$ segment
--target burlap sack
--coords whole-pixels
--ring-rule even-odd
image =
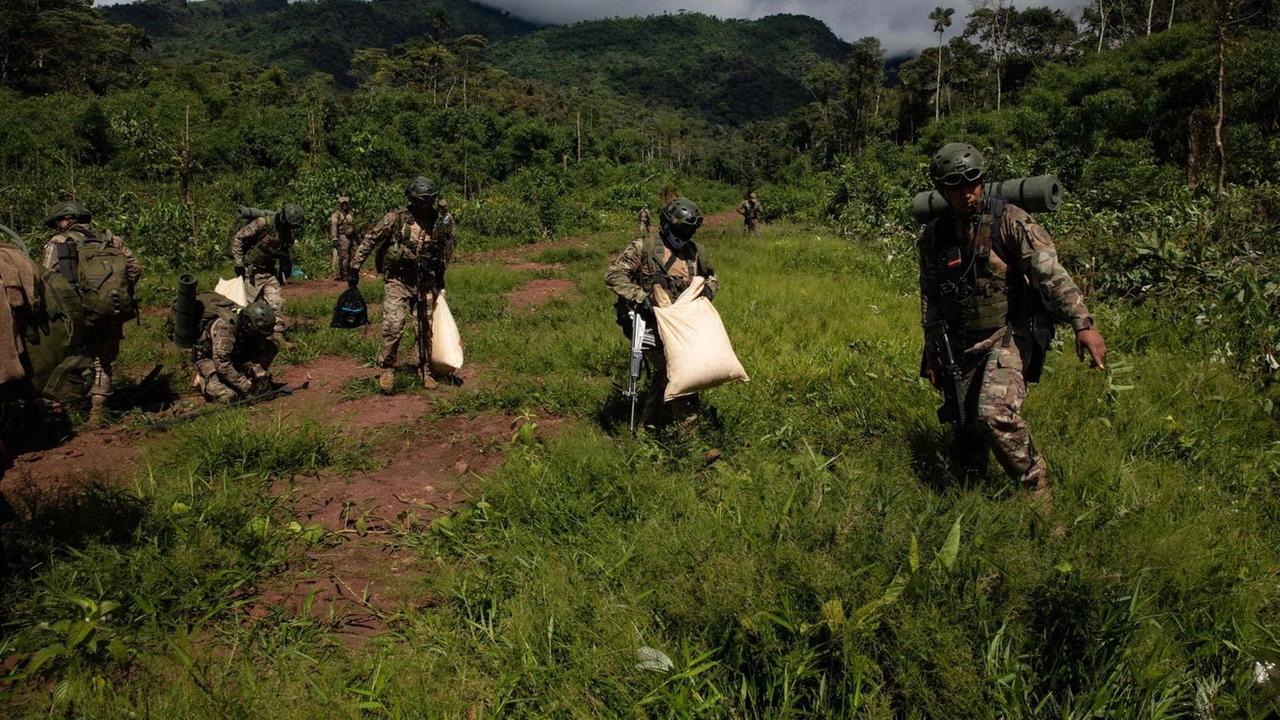
[[[695,277],[687,290],[671,303],[664,293],[655,293],[658,303],[654,310],[666,360],[668,381],[664,400],[669,400],[731,382],[739,381],[746,382],[749,378],[734,352],[720,317],[709,299],[700,296],[705,280],[701,277]]]
[[[436,301],[431,320],[432,331],[431,336],[430,362],[433,370],[444,375],[451,375],[463,366],[463,345],[458,328],[448,307],[443,290]]]

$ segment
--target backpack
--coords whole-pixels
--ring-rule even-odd
[[[0,385],[0,399],[5,401],[41,397],[64,403],[76,402],[87,396],[94,380],[93,360],[85,354],[83,346],[84,324],[80,294],[65,277],[31,261],[24,251],[14,245],[0,244],[6,263],[29,263],[36,278],[36,294],[18,307],[12,306],[13,294],[9,295],[10,307],[22,339],[23,351],[19,358],[26,377]]]
[[[104,231],[102,235],[84,233],[78,230],[69,230],[64,233],[75,243],[77,255],[74,273],[75,284],[80,293],[85,325],[91,329],[109,324],[120,324],[137,316],[137,307],[132,285],[128,277],[128,260],[122,249],[109,241],[110,234]]]
[[[256,208],[245,206],[239,206],[237,209],[235,225],[225,247],[225,254],[227,258],[233,258],[232,247],[232,243],[236,234],[247,225],[254,220],[260,217],[267,217],[272,218],[276,215],[276,211]]]
[[[331,327],[346,329],[354,328],[369,324],[369,320],[367,306],[358,287],[350,287],[339,296],[332,316]]]

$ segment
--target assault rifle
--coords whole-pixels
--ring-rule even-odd
[[[416,288],[417,296],[415,305],[416,339],[418,362],[418,372],[423,385],[427,386],[430,376],[431,319],[425,312],[426,300],[429,294],[435,292],[435,270],[425,252],[421,251],[415,263],[417,278]]]
[[[927,326],[937,330],[938,348],[941,353],[942,365],[941,387],[944,395],[945,404],[939,412],[939,419],[952,425],[954,432],[953,442],[958,442],[968,423],[965,413],[964,399],[962,383],[962,370],[955,356],[954,350],[945,321],[938,321]]]
[[[162,432],[174,426],[211,414],[230,408],[247,407],[266,402],[282,396],[291,395],[298,390],[303,390],[309,388],[309,379],[296,387],[286,384],[271,384],[268,389],[262,392],[250,394],[229,403],[209,406],[201,409],[162,419],[148,422],[147,432]]]
[[[638,308],[630,311],[632,326],[629,375],[629,386],[623,397],[630,397],[630,430],[634,431],[636,426],[636,407],[638,395],[638,383],[641,373],[645,350],[650,349],[656,346],[653,331],[649,327],[644,315]]]

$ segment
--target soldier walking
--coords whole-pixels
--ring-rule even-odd
[[[351,254],[354,249],[353,238],[356,230],[354,216],[351,211],[349,198],[344,196],[337,199],[337,208],[329,217],[329,233],[333,254],[334,280],[340,280],[345,279],[350,264]]]
[[[1103,368],[1107,348],[1083,300],[1082,293],[1060,263],[1051,237],[1025,210],[997,198],[983,196],[984,157],[974,146],[949,142],[931,158],[930,178],[951,209],[926,226],[919,241],[920,284],[925,345],[922,375],[940,389],[943,381],[943,333],[948,334],[962,376],[958,394],[969,426],[956,438],[957,460],[970,472],[984,468],[989,447],[1006,473],[1039,496],[1046,495],[1050,486],[1045,459],[1036,449],[1020,411],[1026,395],[1028,379],[1037,381],[1050,335],[1036,329],[1052,325],[1047,312],[1069,321],[1075,332],[1076,353],[1083,360],[1087,354],[1094,367]]]
[[[47,268],[61,273],[80,293],[85,313],[85,349],[94,361],[94,381],[90,391],[91,406],[88,421],[91,425],[102,425],[104,408],[112,391],[113,364],[118,356],[125,322],[138,316],[133,290],[142,275],[142,266],[119,237],[107,231],[93,228],[91,212],[77,201],[62,201],[53,205],[45,220],[46,226],[57,231],[45,247],[41,263]]]
[[[757,197],[756,193],[751,192],[746,200],[741,203],[736,211],[744,217],[743,235],[758,235],[758,224],[763,215],[763,208]]]
[[[403,331],[411,312],[421,313],[428,334],[419,340],[430,347],[430,320],[439,294],[444,288],[445,269],[452,259],[455,242],[453,217],[448,213],[446,202],[440,198],[436,182],[420,176],[413,179],[405,190],[408,207],[391,210],[371,229],[365,233],[352,259],[346,280],[352,287],[358,283],[359,271],[365,260],[377,250],[377,269],[384,275],[385,293],[383,306],[382,343],[378,359],[381,370],[378,387],[386,394],[394,390],[394,372]],[[429,363],[417,369],[425,388],[436,388],[437,382],[431,377]]]
[[[256,218],[239,230],[232,239],[231,249],[236,275],[245,278],[253,288],[253,294],[271,307],[275,316],[275,332],[282,336],[286,326],[282,290],[293,270],[291,251],[295,239],[294,235],[302,226],[304,219],[301,207],[293,203],[285,203],[280,212]]]
[[[697,205],[687,198],[677,197],[667,203],[660,212],[659,243],[650,235],[644,235],[632,241],[610,266],[605,276],[605,283],[618,297],[619,319],[632,308],[648,315],[649,326],[655,328],[652,295],[655,286],[661,286],[673,300],[687,289],[694,276],[705,277],[704,295],[712,299],[719,288],[718,278],[692,238],[703,222],[703,217]],[[651,379],[643,412],[640,421],[640,426],[652,426],[658,423],[663,410],[667,379],[666,364],[661,339],[655,335],[657,346],[644,352],[651,369]],[[684,427],[696,421],[700,403],[697,393],[673,399],[670,404],[673,417]]]

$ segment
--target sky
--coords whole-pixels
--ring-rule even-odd
[[[561,24],[584,20],[672,13],[683,10],[727,18],[757,19],[764,16],[785,13],[808,15],[822,20],[843,40],[850,42],[871,35],[880,39],[888,54],[914,53],[935,44],[937,39],[927,15],[937,6],[955,8],[955,23],[944,35],[944,40],[961,32],[963,19],[971,10],[973,0],[477,0],[486,5],[506,10],[519,17],[539,23]],[[1026,0],[1014,3],[1022,7],[1044,6],[1065,10],[1078,18],[1079,10],[1088,0]],[[98,4],[113,4],[129,0],[98,0]]]

